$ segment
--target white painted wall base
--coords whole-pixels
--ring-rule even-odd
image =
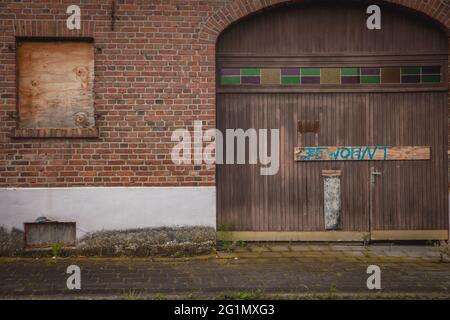
[[[0,188],[0,224],[9,228],[14,227],[23,229],[23,222],[32,222],[39,216],[43,216],[60,221],[76,221],[78,229],[77,236],[82,236],[85,231],[109,230],[168,226],[216,226],[216,204],[215,187],[83,187],[81,188]]]

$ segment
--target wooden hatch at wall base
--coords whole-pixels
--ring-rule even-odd
[[[235,165],[225,164],[217,166],[217,223],[219,239],[247,240],[320,241],[407,240],[448,239],[447,164],[447,105],[448,101],[447,72],[448,41],[446,35],[433,22],[400,10],[396,7],[382,5],[382,29],[374,31],[366,28],[366,6],[352,2],[336,4],[318,1],[313,3],[283,5],[259,13],[236,23],[224,31],[217,41],[217,126],[223,133],[227,129],[278,129],[280,134],[279,170],[276,175],[260,175],[260,165]],[[338,176],[331,178],[323,172],[339,172]]]

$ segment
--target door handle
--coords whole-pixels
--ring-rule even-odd
[[[376,175],[377,175],[381,176],[382,174],[382,172],[374,171],[370,173],[375,176]]]

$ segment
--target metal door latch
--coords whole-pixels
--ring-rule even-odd
[[[382,174],[382,172],[376,171],[372,171],[371,174],[371,183],[374,183],[375,181],[375,176],[381,176]]]

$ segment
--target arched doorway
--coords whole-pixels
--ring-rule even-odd
[[[382,30],[366,29],[366,6],[358,3],[315,2],[285,5],[261,12],[236,23],[221,33],[217,43],[217,126],[223,133],[227,129],[280,129],[280,165],[277,175],[262,176],[258,165],[217,165],[217,227],[233,239],[248,240],[377,240],[448,239],[447,166],[447,86],[448,44],[446,35],[431,22],[389,6],[382,6]]]

